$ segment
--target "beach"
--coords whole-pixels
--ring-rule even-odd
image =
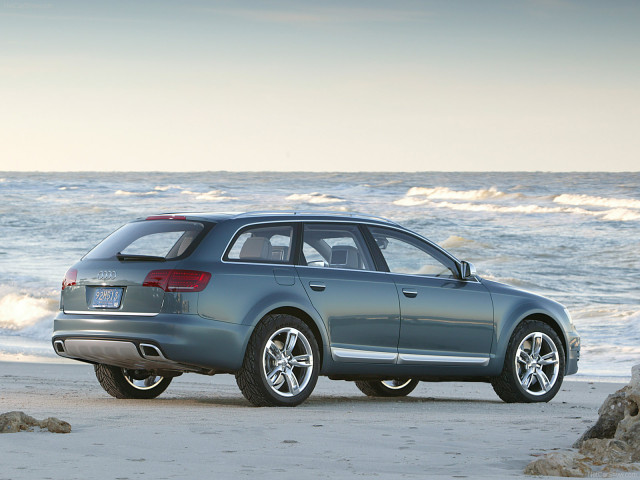
[[[621,383],[566,378],[560,393],[549,404],[506,404],[500,401],[488,383],[421,383],[410,396],[400,399],[371,399],[360,393],[352,382],[334,381],[321,377],[310,399],[297,408],[254,408],[243,398],[230,374],[208,377],[189,373],[175,379],[166,392],[154,400],[117,400],[107,395],[96,381],[92,366],[78,363],[36,363],[0,362],[0,413],[18,410],[40,419],[52,416],[71,423],[71,434],[54,434],[44,431],[0,435],[2,458],[0,478],[13,480],[47,478],[67,480],[93,478],[127,479],[214,478],[417,478],[499,478],[524,477],[523,468],[541,453],[566,450],[597,418],[597,410],[607,396],[625,385]]]

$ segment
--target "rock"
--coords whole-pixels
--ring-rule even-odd
[[[632,461],[632,453],[629,445],[622,441],[615,439],[590,439],[585,441],[580,449],[580,453],[594,465],[619,464],[626,464]]]
[[[598,411],[599,417],[595,425],[588,429],[573,445],[574,448],[580,448],[585,440],[594,438],[603,439],[613,438],[615,434],[619,422],[624,418],[624,414],[627,403],[626,395],[629,390],[629,386],[626,386],[614,393],[609,395]]]
[[[591,468],[584,462],[584,458],[576,452],[571,452],[567,453],[554,453],[545,455],[532,462],[525,468],[524,473],[530,475],[558,476],[563,477],[584,477],[588,475],[592,472]]]
[[[37,420],[23,412],[15,411],[6,413],[0,415],[0,433],[15,433],[21,431],[33,431],[33,427],[38,427],[53,433],[71,433],[71,428],[70,424],[53,417],[50,417],[44,420]]]
[[[640,465],[633,465],[640,460],[640,364],[632,367],[632,378],[629,384],[608,397],[598,411],[599,417],[595,425],[585,432],[572,446],[580,451],[547,454],[530,463],[524,470],[524,474],[570,477],[582,477],[595,474],[636,471],[640,469]]]

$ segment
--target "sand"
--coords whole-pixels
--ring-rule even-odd
[[[117,400],[107,395],[97,383],[91,366],[80,364],[48,364],[0,362],[0,413],[18,409],[38,418],[53,416],[71,423],[72,433],[26,432],[0,435],[0,479],[104,479],[237,478],[311,479],[316,478],[492,478],[524,477],[522,471],[530,461],[543,452],[566,450],[597,417],[597,410],[607,396],[625,384],[566,380],[560,393],[548,404],[503,404],[488,385],[479,383],[421,383],[410,396],[402,399],[373,399],[365,397],[352,383],[321,378],[309,401],[296,408],[254,408],[242,397],[231,375],[209,377],[187,374],[175,379],[169,389],[156,400]]]

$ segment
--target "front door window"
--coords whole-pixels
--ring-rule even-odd
[[[430,251],[428,245],[404,234],[387,229],[372,227],[370,230],[384,258],[391,273],[422,275],[435,277],[452,278],[458,278],[455,262],[434,250]]]

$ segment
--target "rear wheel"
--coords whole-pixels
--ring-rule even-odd
[[[284,314],[267,315],[256,327],[249,342],[241,370],[236,375],[236,381],[245,398],[255,406],[295,406],[307,399],[316,385],[319,369],[319,350],[312,332],[304,322],[296,317]]]
[[[100,364],[96,364],[94,368],[97,379],[105,391],[116,398],[123,399],[149,399],[154,398],[164,392],[171,382],[172,378],[167,378],[156,375],[146,370],[128,369]]]
[[[417,386],[420,380],[412,379],[389,379],[391,380],[371,381],[356,381],[355,383],[358,389],[368,396],[377,397],[398,397],[405,396],[412,392]]]
[[[506,354],[502,373],[491,382],[495,391],[503,401],[510,403],[548,402],[556,395],[560,388],[563,380],[565,367],[565,353],[561,342],[556,332],[546,323],[536,320],[525,320],[515,330],[510,340]]]

